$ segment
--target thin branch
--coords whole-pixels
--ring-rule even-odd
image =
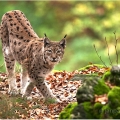
[[[111,67],[112,65],[112,63],[109,52],[109,47],[105,36],[105,40],[108,50],[108,55],[110,62]]]
[[[116,37],[116,32],[117,31],[113,32],[115,37],[115,45],[116,57],[116,62],[118,66],[118,56],[117,47],[117,43],[118,39]]]
[[[107,67],[105,63],[103,61],[101,57],[100,55],[99,57],[99,55],[95,46],[96,45],[93,45],[97,55],[100,59],[101,61],[104,65],[105,66]]]

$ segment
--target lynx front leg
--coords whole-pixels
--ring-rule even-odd
[[[25,92],[29,83],[30,79],[29,81],[28,72],[29,71],[25,70],[27,69],[22,66],[22,68],[21,73],[22,71],[21,78],[21,93],[22,95],[26,93]]]
[[[30,82],[29,85],[28,85],[26,90],[24,94],[23,95],[23,96],[28,97],[29,97],[30,93],[31,93],[34,87],[34,82]]]
[[[42,94],[45,98],[51,98],[56,100],[56,102],[60,102],[59,101],[53,94],[49,87],[44,80],[44,78],[43,77],[39,77],[36,81],[36,86],[37,88]]]

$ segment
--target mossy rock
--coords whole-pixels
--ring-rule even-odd
[[[110,90],[110,88],[106,85],[104,80],[102,79],[100,80],[99,80],[97,85],[95,85],[93,89],[94,89],[94,94],[100,95],[105,94],[107,94]]]
[[[94,99],[94,94],[92,93],[94,93],[93,89],[93,85],[89,84],[88,86],[88,82],[85,82],[77,91],[76,97],[77,99],[78,104],[79,104],[86,101],[90,101]],[[93,83],[91,82],[89,81],[89,83]]]
[[[93,77],[95,78],[89,77],[91,78],[87,78],[83,84],[78,90],[76,96],[78,104],[83,103],[81,102],[92,101],[94,100],[94,96],[95,94],[99,95],[106,94],[108,93],[110,89],[105,83],[103,79],[99,79],[98,77]]]
[[[120,66],[113,66],[111,70],[110,82],[115,85],[118,86],[120,86]]]
[[[64,111],[64,116],[60,116],[61,119],[96,119],[100,118],[100,112],[103,106],[102,104],[98,103],[93,104],[90,102],[85,102],[80,104],[79,103],[76,107],[75,105],[74,108],[71,113],[72,114],[68,116],[70,117],[67,117],[68,113],[66,108],[63,110],[66,110],[66,114]]]
[[[113,118],[111,114],[111,109],[108,104],[106,105],[104,105],[101,110],[100,113],[100,118],[103,119],[112,119]]]
[[[106,72],[103,76],[103,79],[106,81],[110,81],[111,84],[118,86],[120,86],[120,66],[114,65],[116,66],[112,66],[111,70]]]
[[[120,117],[120,107],[112,108],[111,108],[109,104],[107,104],[103,106],[100,113],[100,118],[103,119],[119,119]]]
[[[71,118],[72,119],[83,119],[92,118],[90,119],[94,118],[93,113],[92,115],[93,108],[91,102],[86,102],[82,103],[75,107],[72,113]]]
[[[114,87],[108,94],[108,98],[109,104],[111,108],[115,108],[120,107],[120,87]]]
[[[77,105],[76,101],[75,103],[71,103],[66,106],[68,107],[65,107],[63,111],[60,113],[59,118],[60,119],[70,119],[72,114],[73,109],[77,106]]]
[[[93,112],[92,115],[94,112],[94,118],[99,119],[100,118],[100,114],[103,106],[101,103],[98,102],[94,104],[93,108]]]

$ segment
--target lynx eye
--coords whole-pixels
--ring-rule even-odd
[[[57,53],[60,54],[61,52],[62,51],[58,50]]]
[[[52,53],[52,50],[47,50],[48,53]]]

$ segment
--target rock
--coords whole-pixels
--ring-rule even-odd
[[[112,65],[111,71],[112,76],[113,75],[120,74],[120,65],[115,65],[113,67]]]
[[[105,73],[103,77],[104,80],[107,81],[111,81],[109,82],[113,85],[120,86],[120,65],[114,65],[116,66],[112,66],[111,70]]]
[[[90,102],[94,101],[94,96],[95,94],[99,95],[104,94],[109,92],[109,87],[105,84],[104,80],[103,80],[96,76],[92,77],[87,77],[84,81],[83,85],[78,89],[76,97],[77,99],[78,104],[83,103],[81,102],[92,101]]]
[[[120,66],[119,65],[117,66],[112,66],[110,78],[110,82],[115,85],[118,86],[120,86]]]

